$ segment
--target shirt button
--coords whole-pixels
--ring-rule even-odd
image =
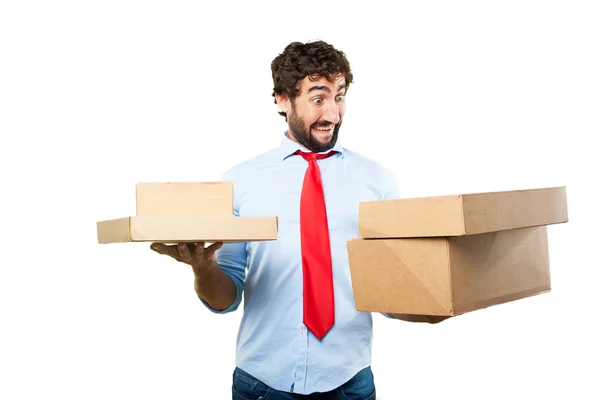
[[[300,335],[301,333],[303,336],[304,332],[304,329],[301,329],[300,331]]]

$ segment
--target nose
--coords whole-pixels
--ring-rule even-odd
[[[328,102],[323,110],[323,114],[322,118],[325,120],[334,124],[338,123],[340,119],[340,114],[339,105],[334,102]]]

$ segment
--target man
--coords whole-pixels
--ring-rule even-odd
[[[358,203],[364,201],[398,198],[399,194],[396,179],[386,168],[342,146],[338,137],[346,109],[345,96],[354,77],[344,54],[326,42],[292,43],[272,62],[275,101],[289,126],[278,147],[235,166],[225,173],[221,180],[234,182],[234,215],[239,216],[278,216],[279,240],[233,244],[216,243],[206,248],[202,242],[195,247],[152,245],[155,250],[191,265],[195,274],[195,289],[202,302],[215,314],[236,311],[244,295],[245,306],[237,341],[237,354],[232,389],[233,399],[302,399],[307,398],[365,400],[375,399],[375,387],[371,364],[372,318],[371,313],[357,312],[354,305],[346,242],[358,236]],[[413,321],[438,322],[431,319],[394,315],[393,317]]]

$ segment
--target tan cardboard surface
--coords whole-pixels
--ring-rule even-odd
[[[246,217],[224,216],[131,216],[127,217],[97,222],[97,229],[98,243],[104,244],[109,243],[136,242],[159,242],[168,243],[205,241],[206,242],[238,242],[276,240],[278,233],[278,217]]]
[[[568,222],[566,187],[554,187],[534,189],[440,196],[361,202],[359,206],[359,231],[362,238],[440,237],[467,235],[526,227],[540,226]]]
[[[442,238],[411,238],[371,240],[367,239],[354,239],[347,243],[356,308],[360,311],[425,315],[437,315],[452,316],[550,291],[550,277],[547,232],[547,226],[539,226],[473,235]]]
[[[218,181],[220,182],[149,182],[136,184],[136,216],[155,216],[159,215],[168,216],[231,216],[233,212],[233,187],[232,182]]]

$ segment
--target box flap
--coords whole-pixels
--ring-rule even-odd
[[[547,227],[541,226],[459,237],[449,239],[449,252],[451,267],[452,291],[455,313],[462,313],[549,291],[550,287],[549,255],[548,250]]]
[[[356,310],[362,311],[428,315],[451,315],[450,281],[445,239],[378,240],[353,239],[347,243]]]

